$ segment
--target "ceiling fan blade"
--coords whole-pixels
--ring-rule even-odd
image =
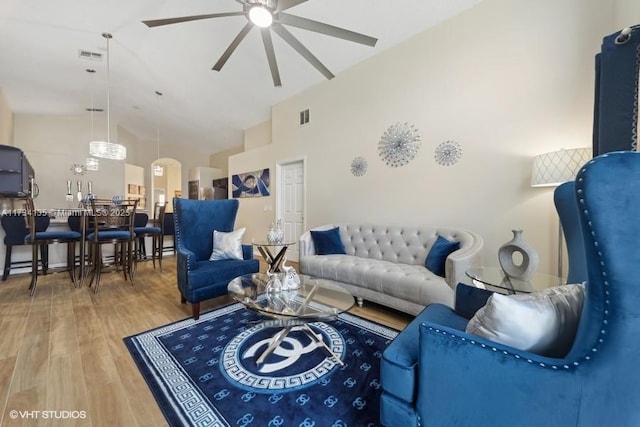
[[[231,55],[235,50],[240,43],[245,37],[248,33],[253,27],[253,23],[248,22],[242,29],[238,35],[234,39],[216,63],[212,69],[218,71],[220,71]]]
[[[199,15],[188,16],[171,18],[151,20],[141,21],[149,27],[153,27],[185,22],[214,18],[225,17],[232,16],[245,15],[244,11],[239,12],[232,12],[211,14]]]
[[[273,82],[275,87],[280,87],[282,86],[279,72],[274,50],[272,40],[271,34],[269,28],[262,28],[261,33],[265,50],[267,57],[272,76]]]
[[[282,24],[288,25],[302,29],[324,34],[330,36],[374,47],[378,39],[369,36],[338,27],[301,17],[292,15],[285,13],[279,13],[278,21]]]
[[[274,22],[271,27],[279,36],[310,63],[328,79],[331,79],[335,76],[297,39],[285,28],[279,23]]]
[[[278,13],[285,10],[294,7],[307,1],[309,0],[279,0],[277,6],[276,11],[274,12]]]

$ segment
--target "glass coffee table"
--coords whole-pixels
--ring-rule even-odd
[[[469,269],[465,272],[475,286],[483,288],[487,288],[503,293],[515,294],[520,293],[529,293],[543,290],[548,288],[562,285],[565,283],[563,279],[559,277],[551,275],[539,273],[535,273],[530,281],[524,281],[508,277],[500,267],[474,267]]]
[[[338,364],[343,365],[343,363],[318,334],[309,327],[308,323],[319,321],[328,321],[335,320],[339,314],[348,310],[354,305],[354,297],[345,289],[336,282],[304,275],[299,275],[300,285],[297,289],[274,292],[267,292],[270,282],[276,274],[255,273],[240,276],[232,280],[228,286],[228,292],[231,297],[249,309],[257,312],[266,317],[262,324],[268,327],[281,328],[272,338],[268,346],[258,358],[256,364],[262,364],[270,354],[276,350],[291,331],[295,328],[299,328],[319,346],[323,347],[335,360]]]

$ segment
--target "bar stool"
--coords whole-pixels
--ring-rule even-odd
[[[90,287],[95,279],[94,293],[99,292],[101,274],[104,266],[102,247],[106,244],[111,244],[115,246],[114,261],[114,266],[119,264],[122,268],[125,280],[128,278],[133,285],[136,268],[136,257],[134,253],[135,240],[134,221],[138,200],[125,200],[117,204],[107,199],[91,199],[92,228],[86,238],[89,245],[89,258],[91,277],[89,284]]]
[[[174,255],[176,252],[175,231],[174,216],[173,212],[165,212],[164,216],[164,220],[162,222],[163,232],[163,245],[162,252],[173,250]],[[165,247],[164,244],[164,237],[172,235],[172,245]]]
[[[148,219],[148,215],[143,213],[136,213],[136,221],[143,216],[144,218],[144,226],[139,226],[135,224],[134,230],[136,237],[136,248],[135,252],[139,259],[142,257],[144,250],[144,256],[146,259],[146,251],[144,241],[146,237],[152,237],[152,261],[155,270],[155,261],[157,256],[160,269],[162,272],[162,259],[163,237],[164,218],[165,214],[166,204],[155,203],[154,208],[154,218],[153,222],[158,225],[152,226],[147,226]]]
[[[2,277],[2,281],[6,281],[10,273],[12,266],[17,267],[25,267],[31,264],[31,260],[21,261],[11,261],[13,246],[26,246],[25,239],[29,232],[24,214],[12,214],[10,215],[1,215],[0,222],[5,232],[4,244],[6,245],[4,268]],[[45,231],[48,227],[51,219],[47,216],[36,216],[36,231],[39,232]],[[46,274],[48,267],[48,246],[42,245],[40,248],[42,264],[42,271]]]
[[[25,243],[32,245],[32,279],[29,288],[31,297],[35,294],[37,284],[38,270],[38,249],[53,244],[67,244],[67,267],[75,288],[79,285],[75,272],[75,244],[79,242],[82,237],[81,233],[72,230],[42,231],[38,231],[36,225],[37,219],[40,215],[35,209],[33,199],[29,196],[25,201],[25,210],[29,232],[24,239]],[[46,272],[45,267],[42,272]]]

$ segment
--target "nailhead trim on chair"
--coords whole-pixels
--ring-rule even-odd
[[[609,289],[609,281],[603,280],[606,294],[603,324],[602,328],[600,332],[601,338],[599,338],[595,347],[591,350],[592,354],[597,353],[599,347],[604,341],[604,335],[606,335],[606,327],[608,324],[609,306],[610,302],[608,298],[610,294]],[[527,363],[534,364],[540,367],[545,368],[557,369],[561,368],[566,370],[579,366],[581,362],[585,362],[591,360],[592,356],[587,355],[577,361],[575,361],[570,365],[548,364],[530,359],[526,359]],[[588,220],[589,212],[585,205],[585,200],[580,196],[584,193],[580,186],[583,185],[583,178],[576,179],[576,189],[579,196],[578,203],[583,206],[583,211]],[[467,338],[448,333],[432,327],[428,327],[429,330],[437,333],[441,333],[446,336],[448,335],[452,338],[457,338],[463,341],[467,341]],[[596,248],[599,246],[596,234],[592,229],[592,221],[587,221],[588,226],[591,230],[590,234],[593,238],[593,244]],[[601,258],[599,264],[602,269],[601,276],[605,278],[607,277],[605,262]],[[512,355],[516,359],[521,359],[520,355],[504,350],[501,352],[505,355]],[[597,162],[597,158],[588,162],[583,168],[581,172],[585,170],[591,165]],[[479,344],[474,340],[468,340],[473,345]],[[486,344],[480,344],[480,348],[488,348]],[[599,257],[602,257],[602,253],[599,250],[597,253]],[[493,352],[498,350],[494,347],[490,347]],[[608,157],[607,153],[599,157]]]

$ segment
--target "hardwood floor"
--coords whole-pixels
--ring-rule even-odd
[[[124,281],[122,275],[117,273],[103,274],[98,295],[86,286],[75,290],[65,272],[39,277],[35,297],[28,297],[29,275],[13,275],[5,282],[0,282],[0,384],[0,426],[163,426],[167,423],[123,342],[124,337],[188,317],[192,314],[190,306],[181,304],[176,285],[175,258],[169,257],[163,260],[164,273],[153,269],[152,263],[139,263],[134,286]],[[411,320],[411,316],[365,302],[364,308],[353,307],[353,313],[400,330]],[[203,312],[231,301],[227,296],[201,303]],[[57,411],[45,414],[41,411]]]

